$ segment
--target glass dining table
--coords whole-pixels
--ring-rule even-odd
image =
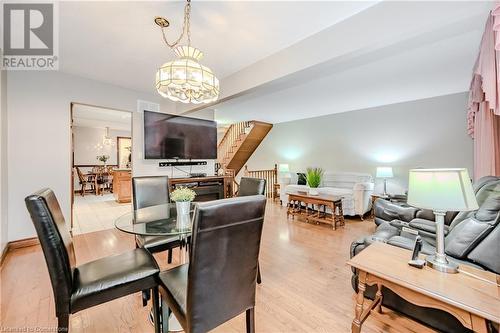
[[[121,231],[131,234],[146,236],[178,236],[182,237],[191,234],[191,219],[196,203],[191,203],[189,214],[183,214],[177,215],[176,203],[168,203],[157,205],[139,209],[133,210],[119,217],[115,222],[115,227]]]
[[[131,211],[119,217],[115,222],[115,227],[119,230],[126,233],[143,236],[165,236],[167,237],[178,236],[183,245],[187,244],[187,237],[191,235],[192,227],[192,217],[196,203],[192,203],[188,214],[177,214],[176,203],[168,203],[164,204],[152,206]],[[183,331],[175,316],[171,315],[169,322],[169,329],[172,331]],[[179,260],[180,264],[184,264],[188,262],[187,250],[187,246],[181,246]]]

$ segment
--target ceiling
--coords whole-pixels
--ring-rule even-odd
[[[221,81],[221,99],[215,104],[201,107],[215,110],[216,119],[220,124],[252,119],[275,123],[467,91],[483,28],[494,1],[212,1],[194,0],[192,4],[192,43],[206,54],[201,63],[212,68]],[[167,17],[171,24],[168,34],[170,40],[178,36],[185,2],[179,1],[143,1],[139,2],[103,1],[60,1],[60,67],[61,71],[131,89],[154,94],[154,75],[159,65],[174,58],[173,54],[162,42],[160,29],[152,21],[158,15]],[[178,113],[200,110],[199,106],[175,104],[172,109]]]
[[[79,104],[73,104],[72,112],[73,118],[73,126],[88,127],[104,129],[107,127],[114,130],[131,131],[132,120],[132,116],[131,112],[114,110],[110,109]]]
[[[143,92],[154,93],[154,76],[158,67],[174,58],[173,52],[163,43],[160,30],[154,23],[154,16],[163,16],[169,19],[171,24],[167,34],[170,40],[178,37],[181,27],[185,2],[179,1],[65,1],[60,3],[60,70],[69,73]],[[212,68],[220,79],[342,20],[376,3],[375,1],[333,2],[293,1],[196,1],[192,2],[191,26],[192,43],[206,54],[202,64]]]
[[[262,80],[261,84],[236,92],[216,105],[211,106],[215,111],[217,121],[224,124],[253,119],[273,123],[277,123],[360,109],[468,91],[473,67],[487,16],[493,2],[432,2],[391,2],[387,1],[368,8],[359,16],[363,16],[362,23],[354,17],[342,23],[344,30],[352,31],[351,35],[334,36],[337,25],[314,36],[338,49],[355,40],[361,40],[369,33],[368,28],[385,14],[387,19],[407,15],[400,23],[387,27],[387,33],[381,37],[379,33],[372,39],[358,45],[349,52],[334,54],[327,60],[301,69]],[[301,46],[305,41],[296,44],[293,50],[283,51],[289,60],[298,54],[307,56]],[[252,69],[252,73],[259,73],[259,68],[256,64]]]
[[[312,78],[306,73],[285,81],[286,85],[272,85],[260,88],[257,92],[237,98],[216,106],[216,118],[219,123],[230,123],[251,119],[255,119],[272,123],[276,123],[368,108],[466,91],[469,87],[472,66],[476,55],[476,48],[467,45],[475,45],[481,36],[480,32],[471,32],[459,36],[416,48],[406,50],[378,59],[372,59],[366,63],[339,72],[327,67],[320,75]]]

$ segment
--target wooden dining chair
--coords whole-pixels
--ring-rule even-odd
[[[58,319],[58,332],[67,332],[69,328],[69,316],[82,310],[128,295],[145,290],[151,290],[153,295],[153,314],[156,332],[160,331],[159,312],[159,304],[157,276],[159,271],[158,266],[151,254],[145,249],[139,248],[116,255],[102,258],[77,266],[72,237],[68,231],[61,209],[54,193],[49,189],[44,189],[25,198],[25,202],[36,230],[48,269],[54,295],[55,313]]]
[[[94,181],[87,176],[84,176],[80,168],[75,166],[75,169],[79,180],[80,188],[80,195],[83,196],[85,195],[86,188],[89,184],[92,190],[94,186]]]
[[[265,196],[259,195],[225,199],[199,203],[195,209],[193,221],[191,250],[188,263],[160,273],[159,279],[161,299],[162,329],[164,333],[169,332],[168,320],[171,310],[176,317],[186,333],[205,333],[246,311],[246,324],[248,333],[255,333],[255,318],[254,313],[258,259],[266,202]]]
[[[95,176],[93,177],[95,177],[94,181],[96,189],[96,195],[103,195],[104,189],[107,182],[106,177],[106,170],[104,166],[95,166],[92,168],[92,172]]]
[[[110,193],[113,193],[113,183],[114,171],[115,167],[113,166],[107,166],[106,169],[106,186],[105,184],[106,189],[110,191]]]

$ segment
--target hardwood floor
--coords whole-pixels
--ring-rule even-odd
[[[346,263],[349,256],[349,246],[352,241],[373,231],[375,227],[371,220],[347,219],[345,227],[341,227],[334,231],[327,225],[308,224],[294,220],[287,220],[285,208],[268,201],[260,258],[263,283],[257,286],[256,309],[256,332],[349,332],[354,314],[354,293],[350,284],[351,272]],[[0,331],[16,328],[34,327],[49,328],[56,326],[53,296],[45,261],[39,245],[9,252],[1,269],[1,318]],[[147,319],[148,308],[142,307],[140,294],[138,293],[78,313],[70,317],[70,332],[154,332]],[[100,257],[122,252],[134,248],[133,237],[113,229],[74,236],[74,242],[78,265]],[[384,309],[387,324],[370,317],[363,327],[363,332],[423,332],[423,327]],[[244,314],[217,328],[213,332],[245,332]],[[163,269],[168,268],[165,254],[156,256]]]

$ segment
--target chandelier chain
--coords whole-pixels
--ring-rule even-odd
[[[184,18],[183,22],[182,31],[179,37],[173,43],[169,43],[166,36],[165,31],[165,27],[161,27],[164,42],[171,48],[173,48],[178,45],[185,35],[187,35],[188,45],[189,47],[191,44],[190,19],[191,6],[190,1],[191,0],[187,0],[187,2],[184,9]]]

